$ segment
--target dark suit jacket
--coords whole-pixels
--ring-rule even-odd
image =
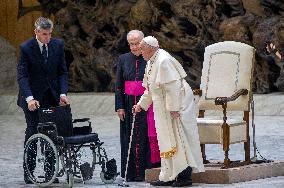
[[[55,100],[59,102],[60,94],[67,94],[68,86],[68,74],[66,66],[64,51],[64,45],[62,40],[56,39],[51,39],[48,45],[48,61],[46,65],[44,62],[43,56],[41,55],[40,48],[35,37],[20,45],[20,55],[19,62],[17,68],[17,78],[19,86],[19,92],[17,104],[22,108],[27,108],[27,104],[26,99],[29,96],[33,96],[37,100],[41,102],[44,92],[50,89]]]

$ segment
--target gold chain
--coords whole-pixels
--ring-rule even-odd
[[[177,150],[177,147],[172,147],[170,151],[165,152],[161,152],[160,155],[161,158],[167,159],[172,157],[176,154]]]

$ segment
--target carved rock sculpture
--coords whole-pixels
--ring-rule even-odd
[[[5,39],[0,36],[0,65],[1,69],[0,74],[0,94],[7,94],[7,93],[15,91],[17,87],[16,80],[16,68],[15,68],[17,64],[16,51],[16,49]]]
[[[147,35],[152,35],[158,38],[161,47],[173,54],[183,65],[188,74],[187,80],[193,88],[198,88],[200,81],[204,48],[213,43],[225,40],[233,40],[246,43],[256,48],[256,62],[254,78],[254,92],[259,93],[266,93],[277,90],[274,84],[280,72],[280,68],[275,63],[275,59],[266,56],[263,51],[265,40],[274,41],[276,45],[280,47],[284,41],[284,6],[282,0],[259,0],[258,9],[263,13],[255,14],[247,10],[242,0],[158,0],[154,1],[148,0],[63,0],[48,1],[44,0],[38,1],[45,6],[45,14],[55,14],[55,35],[65,40],[66,57],[69,68],[70,76],[70,91],[112,91],[115,75],[115,61],[119,54],[129,51],[125,36],[130,29],[140,29]],[[61,9],[56,8],[60,4]]]

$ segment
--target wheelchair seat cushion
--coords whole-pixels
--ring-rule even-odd
[[[93,142],[99,141],[98,136],[98,134],[96,133],[90,133],[92,134],[84,135],[79,135],[67,137],[64,137],[64,140],[66,144],[83,144]]]

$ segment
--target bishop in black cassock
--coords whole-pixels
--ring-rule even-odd
[[[138,102],[142,94],[137,96],[131,95],[125,93],[125,83],[130,81],[134,82],[143,80],[146,63],[142,57],[143,56],[136,56],[130,52],[120,56],[118,59],[116,77],[115,105],[115,110],[124,109],[125,111],[125,117],[124,121],[120,121],[120,131],[121,153],[121,176],[125,178],[125,171],[128,152],[129,143],[130,139],[133,115],[132,110],[133,105]],[[128,166],[127,177],[126,176],[127,181],[143,181],[145,177],[145,170],[150,164],[150,150],[148,137],[147,120],[147,114],[144,110],[143,112],[136,114],[130,153]]]

